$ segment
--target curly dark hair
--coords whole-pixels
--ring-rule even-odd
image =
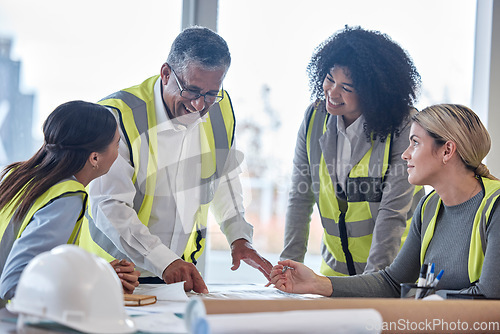
[[[347,27],[337,32],[317,47],[307,68],[312,100],[324,100],[323,82],[326,76],[335,65],[347,67],[354,87],[359,98],[361,108],[366,121],[364,127],[367,137],[372,134],[376,137],[385,138],[389,133],[396,132],[398,128],[409,115],[411,108],[417,99],[421,82],[421,78],[409,54],[387,35],[377,31],[364,30],[360,27]]]

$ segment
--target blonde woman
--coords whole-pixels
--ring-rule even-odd
[[[271,282],[282,291],[298,293],[315,293],[329,296],[400,297],[400,282],[416,282],[422,263],[435,263],[436,270],[444,270],[444,274],[439,283],[439,288],[460,293],[483,295],[489,298],[500,298],[500,278],[497,272],[500,262],[500,212],[497,208],[500,194],[500,181],[492,175],[482,161],[489,151],[491,144],[489,134],[476,114],[465,106],[449,104],[429,106],[414,116],[409,138],[411,143],[401,156],[407,162],[409,183],[417,185],[430,185],[435,189],[421,200],[414,215],[408,237],[401,251],[391,265],[376,273],[350,277],[331,277],[319,276],[302,264],[289,260],[280,262],[273,268]],[[295,269],[282,272],[284,265]]]

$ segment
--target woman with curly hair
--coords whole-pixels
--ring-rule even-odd
[[[408,143],[409,122],[420,85],[420,76],[407,52],[385,34],[356,27],[346,27],[329,38],[318,47],[307,68],[314,102],[308,108],[298,134],[295,152],[293,175],[285,226],[285,246],[280,258],[303,262],[307,247],[311,215],[315,202],[320,214],[324,231],[321,248],[322,256],[321,273],[330,276],[352,275],[377,271],[384,268],[394,260],[406,235],[414,207],[423,194],[423,188],[416,188],[408,183],[406,167],[400,157]]]

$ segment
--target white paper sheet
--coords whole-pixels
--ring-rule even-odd
[[[160,285],[140,285],[134,293],[156,295],[158,300],[156,304],[139,307],[126,307],[127,313],[134,316],[133,318],[140,331],[146,333],[182,333],[199,334],[236,333],[331,333],[334,328],[336,333],[380,333],[382,319],[379,313],[373,309],[351,310],[311,310],[237,314],[206,315],[201,297],[205,299],[215,298],[220,299],[257,299],[266,300],[286,298],[307,299],[325,298],[317,295],[300,295],[284,293],[274,288],[251,284],[240,285],[236,284],[219,284],[208,285],[210,294],[199,294],[191,292],[184,292],[183,282]],[[183,314],[184,320],[177,317],[174,313]],[[189,324],[190,328],[186,328],[185,321]]]
[[[148,333],[158,333],[181,334],[186,334],[188,333],[187,329],[185,325],[185,321],[177,316],[171,313],[160,313],[156,314],[148,315],[134,317],[132,318],[135,324],[137,331]]]
[[[166,284],[142,284],[134,290],[134,294],[141,294],[152,295],[156,296],[158,301],[183,301],[187,302],[189,300],[184,290],[184,282],[176,282],[178,283]]]
[[[163,301],[158,301],[154,304],[137,307],[125,307],[127,314],[132,316],[137,315],[141,315],[161,313],[170,313],[183,314],[186,308],[187,302]]]
[[[208,284],[209,294],[200,294],[192,292],[187,293],[188,297],[197,296],[201,297],[204,299],[246,299],[269,300],[288,298],[301,299],[306,299],[325,298],[319,295],[307,294],[292,294],[281,291],[273,287],[265,287],[264,285],[252,284]]]

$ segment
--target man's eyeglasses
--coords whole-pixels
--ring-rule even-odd
[[[172,67],[170,67],[171,69],[177,84],[180,91],[180,96],[190,100],[195,100],[202,96],[203,96],[205,103],[210,104],[216,103],[221,101],[223,98],[223,96],[211,94],[211,93],[202,94],[198,92],[186,89],[182,86],[175,72]]]

